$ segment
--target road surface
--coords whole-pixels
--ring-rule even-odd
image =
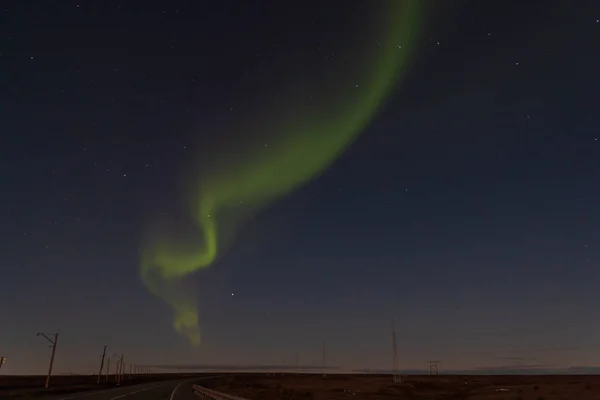
[[[38,398],[35,400],[137,400],[198,400],[198,397],[193,394],[192,385],[201,383],[202,378],[193,378],[185,380],[174,380],[159,382],[146,383],[142,384],[96,391],[77,393],[67,395]],[[21,397],[19,400],[30,399]]]

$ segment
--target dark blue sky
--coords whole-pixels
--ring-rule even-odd
[[[146,213],[170,209],[178,200],[177,184],[198,138],[215,141],[219,125],[252,105],[260,87],[283,67],[298,64],[310,72],[314,62],[308,52],[324,43],[335,49],[362,17],[368,2],[349,9],[346,2],[286,2],[285,8],[276,2],[121,2],[8,2],[0,12],[0,112],[2,191],[0,213],[0,318],[0,354],[9,358],[6,373],[45,372],[48,348],[35,332],[61,332],[55,372],[95,371],[103,345],[137,363],[170,364],[291,364],[298,351],[300,363],[319,364],[322,339],[328,342],[330,363],[346,368],[388,368],[391,363],[390,320],[396,318],[401,368],[423,368],[429,359],[441,360],[445,369],[532,364],[553,367],[597,365],[600,352],[597,288],[599,272],[600,85],[600,3],[583,0],[572,4],[562,1],[432,1],[408,76],[355,144],[322,176],[267,209],[245,226],[235,245],[213,269],[195,275],[188,283],[198,291],[204,342],[196,351],[172,329],[170,309],[146,291],[138,276],[138,249]]]

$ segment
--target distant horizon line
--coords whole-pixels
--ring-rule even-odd
[[[493,376],[512,375],[523,376],[584,375],[600,375],[600,366],[596,367],[571,367],[560,369],[529,369],[527,368],[506,370],[501,368],[496,369],[492,368],[475,369],[469,370],[454,370],[440,371],[439,376]],[[393,370],[377,369],[363,369],[343,370],[339,369],[327,370],[303,370],[299,368],[297,371],[285,370],[271,370],[255,368],[241,368],[232,370],[222,369],[207,369],[200,371],[173,372],[159,371],[151,373],[151,375],[172,374],[217,373],[225,374],[229,373],[233,374],[237,373],[256,374],[318,374],[325,373],[335,375],[393,375]],[[429,370],[424,369],[420,370],[403,370],[395,372],[397,375],[410,376],[430,376]],[[46,374],[5,373],[0,376],[42,377]],[[57,373],[52,376],[97,376],[97,373]]]
[[[203,365],[144,365],[144,367],[155,369],[151,374],[175,374],[212,373],[233,373],[310,374],[361,375],[416,375],[430,375],[429,369],[400,369],[396,370],[381,368],[361,368],[347,369],[337,366],[330,366],[300,365],[296,366],[284,365],[228,365],[207,364]],[[501,375],[600,375],[600,366],[583,366],[557,367],[549,365],[503,365],[505,366],[484,367],[465,369],[448,369],[439,371],[439,375],[448,376],[478,376]],[[60,372],[52,375],[57,376],[96,376],[96,372],[79,373],[71,372]],[[2,371],[4,376],[41,376],[41,374],[11,373],[7,371]]]
[[[219,372],[286,372],[315,373],[324,372],[342,374],[394,374],[393,369],[377,368],[361,368],[345,369],[339,366],[330,366],[300,365],[296,366],[284,365],[223,365],[208,364],[204,365],[150,365],[149,368],[162,369],[176,369],[188,371]],[[548,365],[506,365],[500,366],[440,370],[439,375],[491,375],[496,374],[507,375],[511,374],[528,375],[578,374],[600,374],[600,366],[581,366],[559,367]],[[429,369],[398,369],[395,374],[420,375],[429,375]]]

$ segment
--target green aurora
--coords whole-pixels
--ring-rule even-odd
[[[182,280],[194,272],[212,266],[225,249],[222,228],[222,215],[242,203],[247,214],[254,214],[262,208],[291,192],[322,173],[345,151],[372,120],[389,94],[397,85],[408,68],[416,40],[422,10],[418,0],[387,0],[376,4],[384,6],[377,12],[378,20],[368,24],[377,28],[370,35],[378,39],[378,45],[369,48],[371,55],[360,50],[362,62],[353,67],[356,71],[334,75],[334,80],[328,80],[326,85],[315,86],[317,102],[309,105],[294,103],[268,111],[268,115],[276,115],[269,121],[261,121],[260,128],[266,145],[219,155],[224,160],[236,160],[232,163],[221,161],[218,167],[201,169],[191,186],[189,216],[198,230],[200,241],[180,240],[163,232],[142,244],[140,274],[147,288],[174,309],[174,327],[196,346],[200,344],[200,331],[196,299],[182,287]]]

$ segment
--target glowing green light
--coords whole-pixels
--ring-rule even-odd
[[[174,327],[197,345],[200,341],[198,321],[195,303],[189,297],[180,294],[179,280],[195,271],[211,266],[223,250],[219,227],[222,216],[242,203],[246,212],[254,212],[287,194],[318,175],[334,162],[366,127],[407,68],[412,48],[415,42],[419,12],[419,0],[388,0],[378,25],[380,41],[373,45],[370,54],[364,53],[363,64],[353,67],[355,74],[340,72],[334,81],[327,81],[328,85],[309,100],[292,102],[287,109],[276,108],[272,114],[279,116],[263,123],[260,132],[269,145],[224,155],[228,162],[201,174],[193,186],[190,212],[201,234],[201,242],[179,241],[163,237],[146,244],[143,249],[141,267],[142,278],[150,290],[173,307],[175,314]],[[292,119],[289,108],[295,112]]]

